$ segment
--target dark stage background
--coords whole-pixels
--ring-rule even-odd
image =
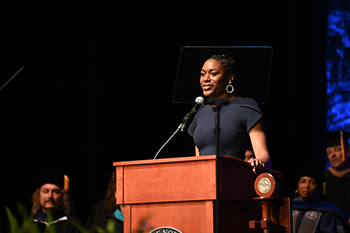
[[[11,82],[0,91],[1,177],[1,220],[5,221],[4,205],[14,209],[18,200],[30,208],[31,204],[30,198],[36,187],[34,179],[41,170],[57,168],[65,172],[71,179],[71,191],[79,219],[85,221],[94,203],[104,196],[107,183],[115,161],[151,159],[180,123],[192,106],[174,104],[171,99],[180,49],[185,45],[246,46],[273,46],[274,54],[268,102],[262,106],[274,169],[284,173],[283,182],[286,197],[294,191],[294,172],[307,163],[323,170],[326,158],[319,140],[325,129],[326,107],[326,77],[325,60],[327,17],[327,2],[322,0],[276,1],[239,0],[202,2],[198,5],[173,1],[161,4],[140,2],[107,4],[87,2],[81,4],[71,3],[66,5],[44,1],[4,1],[0,2],[1,57],[0,84],[4,83],[21,67],[26,66]],[[160,157],[194,156],[194,147],[191,136],[180,133],[162,153]]]

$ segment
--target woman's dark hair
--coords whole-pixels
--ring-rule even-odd
[[[214,59],[218,61],[221,61],[221,63],[226,69],[229,74],[234,74],[234,76],[236,71],[235,68],[235,62],[230,56],[226,54],[221,54],[223,55],[213,55],[208,59]]]
[[[104,209],[110,214],[114,213],[114,212],[117,208],[115,196],[116,188],[116,170],[114,169],[111,174],[109,182],[107,186],[107,189],[105,197],[105,202]]]

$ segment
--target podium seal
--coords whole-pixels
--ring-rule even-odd
[[[255,191],[259,197],[269,197],[273,194],[275,190],[276,182],[274,178],[271,174],[267,173],[262,173],[256,178],[254,186]]]
[[[150,232],[151,233],[182,233],[182,232],[174,228],[170,227],[162,227],[155,229]]]

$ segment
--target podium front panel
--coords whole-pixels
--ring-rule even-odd
[[[216,173],[215,160],[210,155],[206,158],[194,159],[178,161],[175,159],[165,159],[166,162],[158,161],[140,164],[129,164],[126,166],[117,166],[117,184],[118,188],[122,187],[123,192],[117,192],[117,204],[138,204],[143,203],[185,201],[216,200]]]
[[[129,222],[130,225],[123,227],[128,232],[135,232],[142,228],[148,232],[151,230],[166,226],[174,228],[182,232],[195,232],[212,233],[214,228],[213,209],[213,201],[196,201],[192,202],[177,202],[163,203],[141,204],[135,204],[130,207],[130,212],[125,214],[129,215],[133,222]]]

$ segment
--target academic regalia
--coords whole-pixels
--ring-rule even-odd
[[[296,199],[292,200],[293,218],[293,233],[318,233],[325,232],[329,233],[344,232],[350,232],[348,220],[346,215],[342,212],[334,205],[330,203],[324,202],[307,202]]]
[[[105,199],[98,201],[94,206],[91,211],[86,225],[88,229],[92,232],[97,232],[95,228],[95,226],[102,227],[100,228],[105,229],[109,220],[110,220],[114,221],[116,230],[116,233],[122,233],[123,231],[123,214],[118,210],[120,209],[116,209],[114,213],[108,213],[108,212],[105,208]]]

